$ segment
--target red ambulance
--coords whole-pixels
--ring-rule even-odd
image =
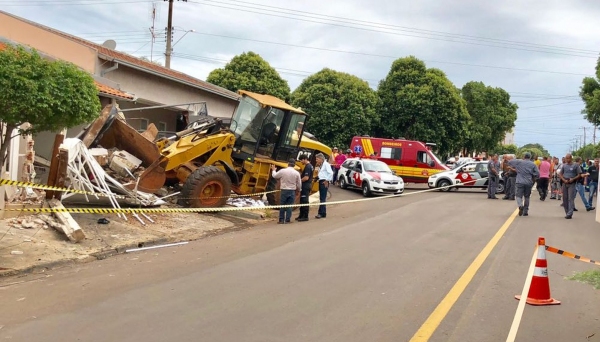
[[[402,177],[405,183],[427,183],[430,176],[439,172],[449,170],[435,155],[431,150],[433,144],[401,139],[395,139],[375,138],[367,136],[354,136],[350,147],[353,157],[370,158],[385,162],[398,176]]]

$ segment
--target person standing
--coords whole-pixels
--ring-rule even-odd
[[[339,171],[341,166],[345,161],[348,157],[346,156],[352,151],[348,150],[347,149],[346,154],[340,152],[335,158],[334,182],[334,186],[335,185],[339,183]]]
[[[583,203],[586,209],[586,211],[590,211],[595,209],[595,208],[591,206],[585,196],[585,184],[587,180],[588,175],[589,175],[582,165],[582,160],[579,156],[576,159],[576,164],[578,164],[580,169],[580,176],[576,183],[576,190],[582,200]]]
[[[551,166],[548,160],[548,156],[544,156],[539,166],[539,174],[540,172],[539,178],[537,182],[537,189],[539,193],[541,201],[545,201],[548,192],[550,173]]]
[[[304,166],[304,168],[301,174],[301,183],[300,204],[309,204],[309,197],[312,186],[313,180],[313,167],[310,163],[308,156],[306,154],[302,154],[299,159]],[[295,219],[300,222],[309,221],[309,206],[308,205],[304,206],[301,206],[299,210],[300,211],[299,216]]]
[[[326,218],[327,214],[326,205],[325,206],[329,184],[332,180],[333,176],[333,172],[329,163],[325,160],[325,156],[321,153],[318,153],[316,156],[317,165],[318,169],[319,193],[320,201],[321,205],[320,205],[318,210],[318,214],[315,218],[319,219]]]
[[[539,171],[536,165],[531,160],[531,154],[527,152],[523,155],[523,160],[510,160],[509,165],[515,169],[517,174],[516,179],[516,200],[519,211],[519,216],[529,216],[529,211],[530,195],[535,181],[539,176]]]
[[[340,154],[338,149],[339,148],[335,147],[332,150],[332,154],[330,160],[332,164],[331,166],[333,171],[333,177],[332,182],[335,186],[336,181],[337,183],[339,168],[340,170],[340,164],[337,163],[337,159]]]
[[[596,194],[598,190],[598,179],[600,162],[599,159],[595,159],[594,161],[588,169],[588,173],[589,175],[587,179],[587,184],[589,188],[589,194],[588,201],[589,205],[593,207],[593,199]]]
[[[517,175],[516,170],[509,165],[510,161],[515,158],[512,156],[507,156],[505,160],[506,170],[502,175],[506,175],[505,186],[505,196],[502,198],[505,200],[515,200],[515,196],[516,180]]]
[[[488,199],[499,199],[496,197],[496,193],[498,185],[500,173],[500,165],[498,161],[498,157],[497,154],[492,154],[490,159],[488,162],[488,173],[489,177],[488,182]]]
[[[300,191],[301,187],[301,181],[299,172],[296,171],[294,167],[296,162],[292,157],[288,162],[288,167],[277,171],[275,165],[271,165],[272,177],[280,180],[280,205],[289,205],[294,204],[296,195],[296,193]],[[279,208],[279,219],[278,224],[291,223],[292,208]]]
[[[559,175],[562,182],[563,207],[566,215],[564,219],[572,219],[575,207],[576,185],[577,180],[580,178],[581,170],[578,164],[573,162],[571,154],[567,154],[561,167],[559,171]]]

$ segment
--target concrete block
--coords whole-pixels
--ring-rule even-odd
[[[103,167],[107,165],[109,161],[108,150],[104,148],[90,148],[89,151],[99,164]]]
[[[112,154],[112,158],[110,163],[109,168],[114,171],[118,174],[123,177],[128,177],[130,172],[133,173],[132,171],[141,165],[142,161],[136,157],[129,153],[125,151],[119,151]]]

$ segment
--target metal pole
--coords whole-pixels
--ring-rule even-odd
[[[169,69],[170,69],[171,56],[171,52],[172,46],[171,48],[172,32],[172,22],[173,8],[173,4],[174,0],[168,0],[169,2],[168,20],[167,35],[166,49],[165,58],[165,67]]]
[[[135,108],[125,109],[121,109],[118,111],[122,112],[137,111],[152,109],[167,108],[181,106],[189,105],[206,103],[206,101],[203,101],[199,102],[194,102],[178,104],[168,105],[161,105],[146,107]]]

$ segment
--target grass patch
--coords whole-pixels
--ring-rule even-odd
[[[577,273],[572,276],[567,278],[567,279],[591,285],[596,289],[600,289],[600,270],[589,270],[591,271],[586,271],[579,273]]]

